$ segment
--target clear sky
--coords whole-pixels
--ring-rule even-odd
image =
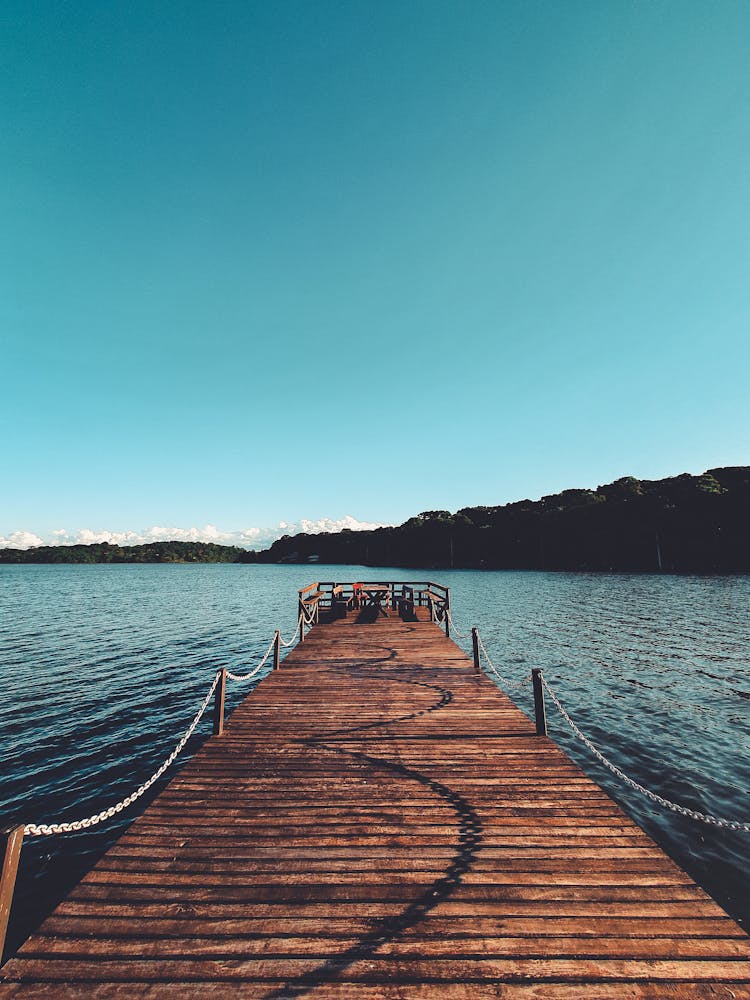
[[[157,526],[227,534],[304,518],[396,523],[424,509],[500,503],[633,475],[650,478],[750,461],[750,3],[648,0],[278,2],[5,2],[0,13],[2,263],[0,270],[2,468],[0,535],[142,531]]]

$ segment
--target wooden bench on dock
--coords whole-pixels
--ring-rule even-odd
[[[445,594],[441,594],[428,589],[422,595],[426,602],[430,611],[431,617],[435,616],[438,621],[443,621],[447,606],[447,598]]]
[[[304,620],[310,624],[319,622],[320,616],[320,608],[321,600],[327,596],[325,590],[321,590],[317,582],[299,590],[299,598],[298,609]]]
[[[334,617],[339,617],[345,614],[353,605],[353,595],[346,596],[346,589],[343,584],[333,585],[331,592],[331,609]]]

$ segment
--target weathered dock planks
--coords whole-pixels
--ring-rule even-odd
[[[460,649],[429,621],[404,622],[394,614],[364,623],[351,611],[346,618],[318,626],[230,717],[223,736],[210,739],[1,971],[0,998],[133,997],[362,998],[366,1000],[524,998],[750,998],[750,938],[587,777],[473,666]]]

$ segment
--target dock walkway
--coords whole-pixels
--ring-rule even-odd
[[[222,736],[211,737],[3,969],[0,998],[299,998],[484,1000],[488,998],[750,998],[750,939],[617,805],[515,707],[432,622],[390,616],[364,622],[352,613],[314,629],[233,713]]]

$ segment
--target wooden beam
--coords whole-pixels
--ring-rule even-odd
[[[0,849],[3,854],[2,874],[0,876],[0,963],[3,954],[16,880],[24,834],[24,825],[17,825],[0,831]]]
[[[223,734],[224,726],[226,679],[227,672],[226,668],[222,668],[215,692],[214,701],[213,734],[219,736]]]
[[[532,674],[533,692],[534,698],[536,734],[546,736],[548,735],[546,718],[546,714],[543,685],[542,682],[542,671],[538,668],[532,668]]]

